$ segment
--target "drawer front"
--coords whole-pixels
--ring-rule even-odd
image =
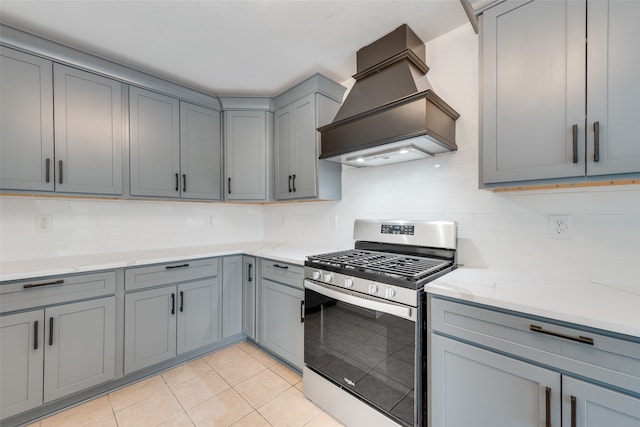
[[[260,265],[261,277],[291,286],[296,288],[303,289],[304,273],[304,267],[292,264],[266,259],[260,259]]]
[[[125,291],[129,291],[142,289],[210,277],[217,276],[219,269],[219,258],[210,258],[206,259],[188,260],[150,266],[142,267],[129,268],[125,270]]]
[[[0,312],[6,312],[53,304],[114,294],[116,287],[116,271],[107,271],[98,273],[69,276],[57,276],[12,282],[4,282],[0,284]]]
[[[431,330],[435,333],[445,335],[529,360],[533,362],[607,383],[640,394],[640,343],[611,336],[572,324],[546,322],[534,316],[522,315],[493,311],[490,307],[484,308],[430,297],[429,316]]]

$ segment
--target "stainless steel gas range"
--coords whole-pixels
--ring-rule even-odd
[[[426,297],[423,285],[456,268],[457,228],[455,222],[414,222],[395,220],[355,220],[354,230],[355,249],[311,256],[305,261],[304,394],[322,408],[350,427],[391,425],[418,426],[426,425],[427,397],[426,371],[428,362],[421,356],[426,354]]]

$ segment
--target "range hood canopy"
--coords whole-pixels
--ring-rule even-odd
[[[321,153],[319,158],[357,166],[375,165],[409,160],[457,150],[455,139],[455,121],[460,115],[434,93],[426,77],[429,68],[425,63],[425,45],[411,29],[405,24],[373,43],[357,51],[357,73],[353,77],[357,80],[331,124],[318,128],[321,134]],[[403,157],[404,152],[415,154],[419,152],[425,155]],[[368,158],[377,160],[372,162],[357,160]],[[385,158],[384,153],[395,153]],[[402,147],[411,147],[410,151]]]

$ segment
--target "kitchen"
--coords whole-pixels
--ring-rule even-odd
[[[479,81],[478,37],[466,23],[426,43],[429,80],[440,96],[456,109],[460,116],[456,123],[457,152],[417,161],[367,168],[345,168],[342,172],[342,197],[340,201],[321,201],[312,203],[242,204],[34,197],[3,195],[1,202],[2,268],[5,275],[8,262],[33,266],[33,260],[55,256],[83,256],[130,251],[146,251],[158,248],[188,248],[219,243],[230,244],[259,241],[276,242],[281,257],[301,263],[305,255],[353,247],[353,222],[359,218],[383,219],[452,220],[458,224],[458,262],[469,277],[477,276],[489,288],[497,279],[485,273],[499,272],[500,277],[531,278],[533,284],[522,283],[527,300],[533,298],[540,286],[546,298],[559,297],[557,311],[585,311],[585,317],[597,312],[606,320],[608,313],[637,300],[640,289],[637,264],[640,254],[640,188],[638,184],[534,189],[526,191],[498,192],[478,188]],[[568,300],[560,281],[568,288],[573,285],[596,288],[599,284],[622,295],[605,304],[601,300],[577,304]],[[553,235],[549,216],[565,217],[568,222],[567,232],[560,240]],[[43,216],[53,224],[50,232],[37,231],[34,223],[36,216]],[[638,329],[637,317],[630,317],[628,327]],[[384,30],[366,42],[385,34]]]

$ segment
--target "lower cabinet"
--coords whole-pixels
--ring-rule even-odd
[[[431,391],[432,411],[431,426],[453,427],[484,426],[501,427],[524,426],[537,427],[549,425],[560,426],[560,387],[561,377],[559,373],[437,335],[431,339],[432,386]]]
[[[255,271],[256,263],[256,258],[249,256],[242,256],[242,270],[243,274],[242,289],[242,332],[248,337],[255,340],[256,336],[256,275]]]
[[[125,374],[150,366],[180,354],[217,341],[221,338],[222,289],[218,277],[214,277],[186,283],[125,294],[125,339],[124,370]]]
[[[259,344],[270,350],[299,369],[303,368],[303,333],[304,291],[267,279],[262,278],[260,282],[259,308],[260,316],[260,325]]]
[[[0,374],[1,378],[0,411],[5,418],[112,379],[115,375],[115,296],[66,304],[0,317],[0,345],[1,351]]]
[[[223,301],[223,318],[222,322],[223,338],[242,333],[242,312],[243,306],[242,295],[243,289],[242,285],[243,277],[243,263],[241,255],[224,257],[222,265],[223,271],[223,285],[222,289]]]
[[[555,426],[574,427],[640,427],[640,343],[601,333],[575,325],[555,322],[550,324],[543,319],[523,314],[499,312],[487,308],[430,297],[430,343],[429,350],[430,372],[430,426],[435,427],[456,427],[481,426],[504,427],[516,426],[525,427]]]

